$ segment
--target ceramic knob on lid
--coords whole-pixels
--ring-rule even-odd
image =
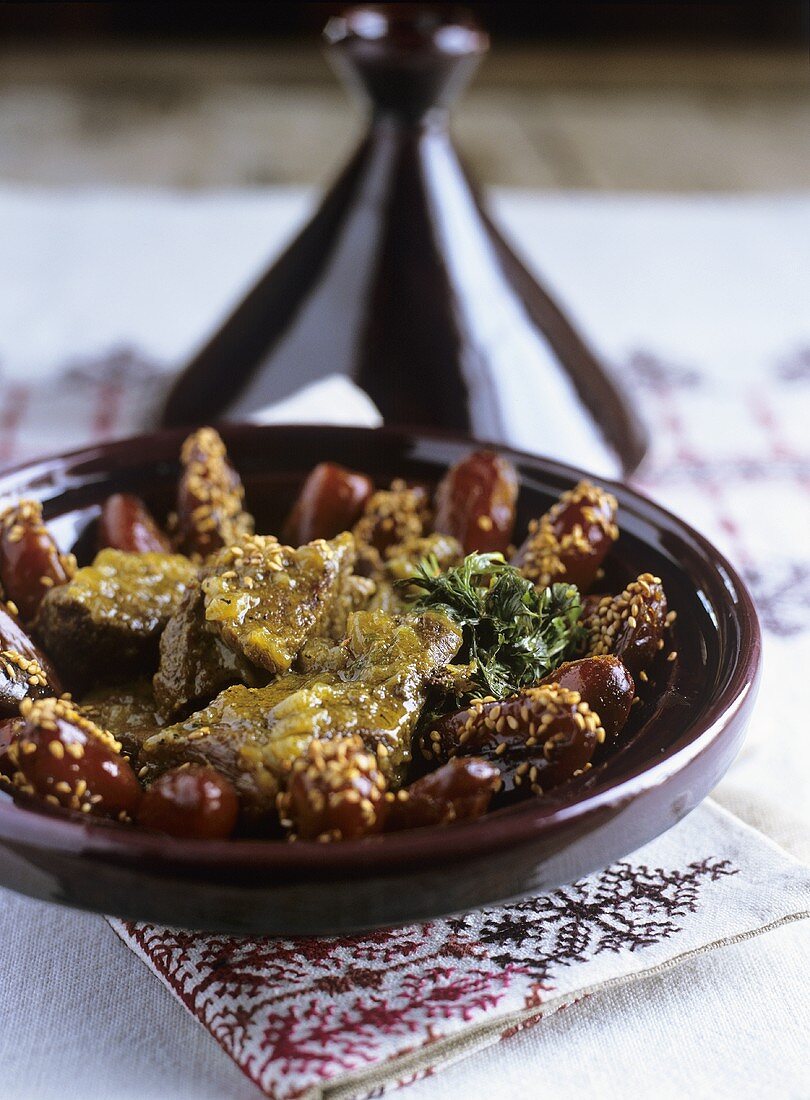
[[[418,122],[429,114],[446,110],[466,84],[489,46],[489,37],[472,19],[457,10],[449,15],[443,14],[441,5],[406,4],[356,7],[330,20],[324,31],[330,62],[347,84],[366,98],[372,111],[378,116],[389,114]]]
[[[345,376],[368,394],[387,423],[452,428],[582,465],[604,474],[633,471],[645,453],[646,435],[621,390],[561,308],[536,281],[493,224],[455,150],[448,129],[448,110],[488,47],[488,37],[470,17],[439,5],[400,4],[353,7],[326,25],[327,52],[337,72],[371,107],[367,133],[309,222],[182,373],[162,414],[165,425],[184,425],[222,418],[242,419],[332,374]]]

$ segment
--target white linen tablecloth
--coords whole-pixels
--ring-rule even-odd
[[[767,671],[747,748],[715,794],[724,805],[803,859],[810,853],[807,800],[810,783],[810,751],[802,715],[808,698],[810,567],[808,563],[810,459],[806,426],[810,417],[810,260],[805,245],[810,229],[810,198],[677,199],[497,194],[497,212],[523,252],[572,308],[593,341],[630,382],[645,414],[660,431],[639,483],[713,537],[743,570],[758,599],[767,635]],[[0,462],[138,427],[154,398],[157,379],[178,366],[304,216],[312,197],[298,192],[182,196],[156,193],[37,193],[3,189],[0,194]],[[610,987],[408,1088],[407,1096],[443,1100],[484,1088],[495,1096],[534,1097],[542,1091],[594,1096],[807,1096],[806,1046],[810,1009],[804,976],[808,953],[807,923],[794,923],[622,986]],[[0,890],[0,1055],[3,1097],[258,1097],[258,1091],[98,918],[46,907]],[[324,394],[299,397],[282,415],[299,420],[324,400]],[[341,418],[366,422],[374,413],[350,394]],[[43,382],[55,416],[43,416]]]

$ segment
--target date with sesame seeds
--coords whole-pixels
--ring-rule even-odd
[[[619,535],[615,520],[618,505],[615,497],[587,481],[582,481],[565,493],[549,512],[531,523],[527,537],[511,561],[524,575],[542,588],[555,581],[566,581],[584,590],[592,583],[610,548]]]
[[[110,496],[103,505],[98,525],[98,549],[111,548],[130,553],[157,552],[170,553],[172,548],[169,538],[160,528],[142,500],[134,495],[121,493]]]
[[[0,602],[0,715],[17,715],[20,702],[26,698],[39,698],[61,694],[62,689],[56,671],[44,653],[33,641],[8,608]]]
[[[24,723],[23,719],[18,716],[0,720],[0,783],[5,780],[11,781],[13,774],[17,769],[8,752]]]
[[[138,781],[128,761],[120,753],[120,745],[109,733],[82,716],[69,700],[51,698],[21,704],[23,720],[7,753],[13,765],[12,783],[22,792],[37,797],[54,806],[102,817],[130,820],[143,796]]]
[[[387,783],[376,756],[366,750],[359,736],[327,741],[311,741],[305,754],[293,762],[285,791],[279,794],[277,804],[282,825],[297,839],[328,841],[357,839],[380,832],[383,826],[387,805],[385,798]]]
[[[0,516],[0,576],[7,599],[14,602],[23,623],[31,623],[35,618],[45,594],[52,588],[65,584],[75,570],[75,563],[70,556],[61,554],[52,536],[43,522],[41,503],[33,500],[22,500],[16,505],[6,509]]]
[[[436,512],[434,525],[436,531],[454,536],[461,543],[465,553],[480,552],[506,552],[511,542],[515,523],[515,512],[518,490],[517,474],[511,462],[491,450],[480,450],[470,454],[450,468],[437,488],[435,500]]]
[[[383,559],[394,554],[401,545],[422,537],[428,528],[430,520],[430,507],[429,494],[422,485],[410,485],[399,479],[395,479],[388,490],[381,490],[372,494],[366,502],[361,517],[352,529],[360,552],[366,551]]]
[[[579,693],[581,697],[598,717],[606,735],[607,742],[613,742],[627,721],[635,693],[635,684],[632,676],[621,660],[614,655],[604,655],[564,663],[542,681],[541,685],[555,683],[562,687]]]
[[[660,578],[645,572],[616,596],[604,596],[583,622],[586,633],[586,652],[592,656],[611,654],[619,657],[633,676],[639,679],[663,647],[666,628],[674,622],[674,613],[669,612],[666,597]]]
[[[34,658],[26,656],[16,649],[4,648],[0,651],[0,714],[10,716],[14,714],[22,700],[43,698],[53,696],[54,690],[42,665]]]
[[[485,814],[495,793],[501,786],[500,771],[495,765],[483,759],[454,757],[445,764],[396,793],[386,793],[387,808],[384,831],[394,831],[475,819]]]
[[[597,716],[577,691],[552,684],[529,689],[503,701],[487,700],[473,702],[465,709],[433,721],[420,740],[423,753],[428,759],[448,760],[455,757],[478,756],[497,766],[502,782],[496,802],[504,803],[532,795],[540,795],[588,768],[597,745],[605,740],[605,732]]]
[[[297,547],[318,538],[330,539],[351,528],[360,517],[364,507],[373,492],[373,482],[367,476],[330,462],[324,462],[316,466],[307,477],[292,510],[285,523],[282,532],[283,541]]]
[[[235,830],[239,813],[239,800],[235,789],[228,779],[211,767],[194,764],[186,764],[161,774],[145,792],[137,810],[137,823],[144,828],[178,837],[193,839],[228,839]]]
[[[177,548],[185,553],[203,558],[222,547],[237,544],[253,531],[253,519],[244,509],[244,490],[240,477],[229,461],[223,440],[213,428],[205,427],[194,432],[185,440],[181,452],[182,473],[178,487],[176,515],[174,521]]]

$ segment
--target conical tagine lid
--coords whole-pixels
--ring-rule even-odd
[[[326,25],[327,52],[339,74],[369,103],[370,119],[366,135],[311,220],[179,377],[162,414],[165,425],[184,425],[223,418],[242,419],[320,379],[342,374],[364,389],[388,423],[454,428],[582,465],[606,475],[633,471],[645,453],[646,436],[625,397],[568,317],[527,270],[493,224],[455,150],[448,131],[448,109],[488,48],[488,37],[470,18],[434,5],[398,4],[354,8]]]

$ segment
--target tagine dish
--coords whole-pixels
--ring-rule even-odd
[[[268,837],[333,842],[467,820],[521,801],[562,795],[617,746],[640,693],[654,694],[677,656],[668,636],[674,619],[659,577],[643,572],[617,593],[603,590],[603,566],[619,536],[616,499],[598,486],[581,480],[523,531],[515,531],[518,477],[510,461],[490,450],[473,451],[450,467],[434,491],[414,480],[377,485],[364,473],[326,462],[312,469],[280,531],[257,533],[240,478],[217,431],[202,427],[183,443],[175,507],[162,529],[139,497],[117,493],[106,499],[96,525],[97,554],[85,565],[60,552],[33,498],[13,503],[0,515],[0,709],[0,783],[19,800],[35,800],[54,812],[187,838]]]

